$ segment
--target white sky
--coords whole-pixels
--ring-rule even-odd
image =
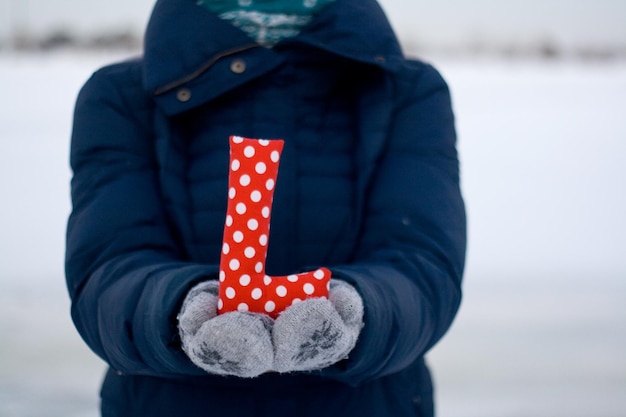
[[[397,30],[403,38],[413,38],[430,43],[456,43],[470,40],[491,41],[528,41],[548,39],[565,44],[626,44],[626,26],[623,22],[626,15],[626,0],[441,0],[437,1],[413,0],[380,0]],[[155,0],[0,0],[0,37],[6,37],[17,22],[25,23],[33,31],[46,31],[61,27],[72,27],[82,31],[97,30],[110,27],[125,27],[144,28]]]

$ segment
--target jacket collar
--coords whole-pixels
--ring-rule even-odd
[[[242,31],[195,4],[194,0],[157,0],[145,34],[144,61],[144,87],[155,99],[158,105],[170,116],[204,103],[279,66],[283,60],[281,53],[259,46]],[[336,0],[321,11],[296,37],[286,40],[281,43],[303,43],[356,61],[378,66],[387,70],[395,69],[403,60],[401,49],[385,15],[376,0]]]
[[[395,34],[386,16],[376,0],[337,0],[326,7],[299,35],[291,40],[295,42],[303,42],[335,54],[357,61],[378,66],[388,70],[395,70],[404,59],[402,51]]]

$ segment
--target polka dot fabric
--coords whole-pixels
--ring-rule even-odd
[[[261,140],[230,136],[230,163],[228,201],[221,258],[220,263],[218,315],[233,311],[263,313],[275,318],[284,310],[291,305],[308,298],[328,298],[329,286],[331,275],[330,270],[323,268],[309,272],[284,276],[268,276],[265,272],[265,264],[269,239],[271,211],[274,191],[283,144],[283,140]]]

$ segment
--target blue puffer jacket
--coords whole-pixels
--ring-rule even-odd
[[[84,86],[77,101],[71,149],[73,211],[68,224],[66,273],[74,323],[89,347],[111,366],[102,390],[103,416],[432,416],[431,382],[422,357],[447,331],[460,304],[465,248],[465,216],[460,190],[453,115],[446,83],[430,65],[404,59],[386,18],[374,0],[338,0],[323,10],[298,36],[269,49],[253,44],[244,33],[196,5],[193,0],[158,0],[148,27],[143,58],[102,68]],[[189,361],[180,347],[175,317],[188,290],[202,280],[216,279],[226,207],[229,135],[286,140],[275,194],[267,271],[275,276],[323,266],[358,289],[366,306],[365,325],[356,348],[347,360],[322,371],[287,375],[267,374],[253,380],[206,375]]]

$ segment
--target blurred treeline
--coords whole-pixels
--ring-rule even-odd
[[[607,45],[590,44],[586,45],[564,45],[549,38],[532,40],[506,41],[495,39],[468,39],[467,42],[455,44],[430,44],[414,38],[399,35],[404,48],[409,55],[434,55],[456,57],[499,57],[507,59],[532,59],[549,60],[570,59],[586,61],[626,60],[626,42]],[[19,30],[5,39],[0,39],[0,52],[47,52],[61,50],[90,51],[106,50],[141,51],[143,34],[132,28],[102,31],[89,34],[79,33],[68,28],[61,28],[42,34]]]

